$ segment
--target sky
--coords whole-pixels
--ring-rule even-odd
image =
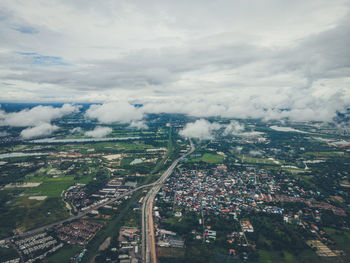
[[[141,122],[143,114],[163,112],[178,112],[200,117],[218,116],[240,118],[252,118],[330,121],[339,112],[344,112],[350,105],[350,0],[296,0],[292,1],[266,0],[239,1],[235,0],[154,1],[70,0],[1,0],[0,8],[0,102],[100,102],[105,104],[91,109],[89,115],[106,123],[113,121],[114,116],[107,116],[104,111],[117,109],[122,111],[117,118],[121,123],[133,121],[135,125],[145,125]],[[129,106],[134,103],[144,104],[142,112]]]

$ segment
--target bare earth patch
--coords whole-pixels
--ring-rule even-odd
[[[42,182],[28,182],[26,183],[12,183],[8,184],[3,188],[31,188],[39,186]]]
[[[48,197],[46,196],[29,196],[28,199],[32,200],[36,200],[41,201],[46,199]]]
[[[102,251],[108,248],[110,244],[111,240],[111,237],[107,237],[104,242],[100,245],[98,250],[101,251]]]

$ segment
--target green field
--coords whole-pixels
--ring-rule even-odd
[[[272,160],[268,160],[264,158],[260,158],[252,157],[244,155],[240,155],[238,156],[241,161],[242,162],[244,163],[265,164],[278,166],[281,164],[276,163]],[[281,163],[284,163],[280,161],[278,161]]]
[[[17,201],[4,209],[1,214],[0,221],[0,236],[5,237],[11,235],[12,231],[16,229],[17,231],[21,232],[51,223],[65,218],[69,216],[68,212],[66,211],[65,204],[59,199],[61,198],[48,198],[42,201],[32,200],[25,198],[18,199]]]
[[[7,261],[12,259],[19,258],[19,256],[15,249],[11,248],[6,248],[0,247],[0,256],[1,262]]]
[[[276,251],[262,250],[258,250],[259,258],[258,260],[254,261],[248,261],[250,262],[254,262],[275,263],[315,263],[319,262],[319,257],[310,249],[306,249],[308,250],[304,250],[301,254],[295,255],[292,254],[286,251]]]
[[[147,145],[143,143],[140,143],[136,142],[132,143],[118,142],[116,145],[117,149],[128,150],[133,150],[142,151],[146,149],[153,148],[155,148],[151,145]]]
[[[59,250],[54,254],[48,257],[47,260],[48,263],[55,263],[70,262],[70,258],[74,256],[83,249],[77,246],[71,246],[67,245],[65,246]]]
[[[213,164],[218,163],[222,163],[225,157],[221,155],[208,153],[206,153],[200,158],[190,159],[189,162],[198,162],[202,161],[204,162]]]
[[[308,172],[310,171],[306,171],[303,169],[298,168],[286,167],[282,167],[282,171],[283,170],[293,173],[303,173]]]
[[[224,156],[216,154],[213,154],[207,153],[203,155],[202,160],[203,161],[209,163],[222,163],[224,159]]]
[[[30,189],[26,191],[26,194],[31,195],[39,195],[51,197],[60,197],[63,190],[67,189],[70,186],[74,184],[74,177],[70,176],[65,176],[67,177],[48,178],[50,177],[38,177],[32,178],[31,182],[41,182],[43,183],[38,186]]]
[[[312,156],[310,157],[335,157],[344,156],[344,152],[334,152],[331,151],[327,152],[307,152],[303,154],[301,155],[303,156],[308,157]]]
[[[336,247],[340,247],[338,248],[341,249],[348,255],[350,255],[350,232],[339,230],[332,228],[325,228],[325,231],[331,238],[336,244]]]

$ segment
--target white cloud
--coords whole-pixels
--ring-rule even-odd
[[[51,134],[59,128],[58,126],[49,124],[50,123],[41,123],[34,127],[27,128],[21,131],[21,137],[25,139],[28,139],[42,136],[46,136]]]
[[[117,102],[111,102],[100,105],[95,104],[90,106],[86,113],[86,116],[93,119],[97,119],[101,123],[107,124],[118,123],[129,123],[133,121],[137,121],[143,119],[143,113],[141,109],[135,107],[129,103],[124,101],[119,101]]]
[[[85,136],[87,136],[97,138],[105,137],[106,136],[112,132],[112,128],[108,127],[104,127],[98,126],[93,130],[85,132]]]
[[[237,121],[231,121],[230,124],[227,125],[223,133],[223,135],[235,135],[243,131],[244,131],[244,125],[241,124]]]
[[[244,132],[245,128],[243,124],[242,124],[237,121],[232,121],[228,124],[220,124],[215,122],[211,123],[203,118],[192,123],[188,123],[179,133],[181,136],[186,137],[204,139],[213,139],[214,135],[218,136],[222,134],[223,136],[232,135],[237,135],[243,137],[255,137],[260,136],[264,134],[263,132],[253,131]],[[214,131],[218,131],[215,135]],[[219,129],[224,129],[222,130]]]
[[[61,108],[57,108],[50,106],[37,106],[33,108],[29,109],[25,109],[18,112],[7,113],[3,111],[0,111],[0,125],[5,126],[22,127],[35,126],[42,123],[48,123],[52,120],[56,119],[73,112],[78,111],[79,107],[78,106],[74,106],[70,104],[64,104]]]
[[[195,138],[200,139],[202,140],[213,139],[213,131],[217,130],[221,128],[221,125],[217,123],[211,123],[203,118],[192,123],[187,123],[186,125],[179,133],[182,137],[191,138]]]
[[[148,127],[146,123],[144,122],[146,121],[133,121],[130,123],[130,127],[136,128],[139,129],[148,129]]]

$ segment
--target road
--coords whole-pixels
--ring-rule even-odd
[[[191,139],[190,142],[190,150],[184,154],[174,161],[171,165],[154,184],[146,196],[143,203],[142,212],[142,262],[147,263],[157,263],[156,249],[154,228],[153,217],[153,205],[154,199],[159,190],[166,180],[172,173],[174,169],[180,160],[190,154],[196,149]]]
[[[102,203],[96,205],[86,210],[80,212],[76,215],[74,215],[66,219],[49,224],[32,230],[30,230],[21,234],[16,235],[2,239],[6,241],[7,241],[14,238],[20,238],[34,234],[38,233],[62,224],[68,222],[78,219],[87,214],[93,210],[95,210],[103,206],[107,205],[125,197],[134,193],[142,189],[154,186],[155,182],[150,184],[144,185],[136,188],[125,193],[117,197],[108,200]]]

